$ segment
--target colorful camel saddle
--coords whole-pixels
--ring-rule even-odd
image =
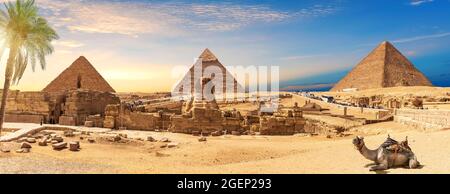
[[[393,139],[388,136],[388,137],[384,143],[380,146],[382,147],[387,151],[395,153],[404,153],[406,152],[411,153],[412,151],[413,150],[409,147],[407,137],[406,137],[405,141],[399,142]]]

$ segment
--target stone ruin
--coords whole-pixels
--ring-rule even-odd
[[[223,131],[227,131],[231,132],[234,131],[239,133],[243,132],[240,126],[241,119],[238,113],[232,114],[227,114],[222,112],[219,108],[215,99],[208,100],[203,96],[206,84],[212,80],[209,78],[202,78],[202,87],[201,91],[197,91],[195,97],[190,99],[190,101],[186,104],[186,108],[185,112],[181,115],[175,115],[171,117],[171,125],[169,131],[178,133],[199,134],[203,134],[222,133]]]
[[[272,116],[261,116],[260,121],[260,126],[259,131],[261,135],[292,135],[296,133],[305,133],[304,127],[305,123],[305,119],[303,117],[303,113],[300,107],[299,108],[297,103],[293,108],[289,110],[285,113],[275,114]]]
[[[162,111],[156,112],[145,112],[135,111],[131,109],[124,103],[120,104],[116,104],[108,105],[105,109],[105,115],[103,123],[103,128],[119,129],[142,130],[148,131],[163,130],[167,130],[170,124],[170,117],[174,114],[167,114]]]
[[[62,105],[61,115],[59,118],[59,124],[66,125],[84,125],[86,121],[93,121],[94,115],[98,115],[103,116],[106,106],[110,104],[116,104],[120,103],[120,99],[116,96],[108,92],[103,92],[84,90],[68,91],[66,97]],[[94,123],[101,123],[103,122],[97,121]],[[94,127],[102,127],[101,125]]]
[[[85,121],[88,120],[91,115],[99,115],[103,117],[105,108],[109,104],[115,104],[120,103],[120,99],[116,96],[108,92],[92,91],[79,89],[59,93],[37,92],[30,92],[10,91],[7,102],[5,122],[35,123],[71,125],[84,125]]]
[[[410,96],[393,96],[377,95],[373,95],[375,96],[350,97],[349,99],[343,100],[348,102],[352,105],[357,107],[376,108],[392,109],[407,108],[414,108],[412,109],[419,108],[423,108],[423,103],[425,99],[426,101],[426,97]]]
[[[56,108],[55,101],[51,99],[51,96],[46,93],[36,92],[30,92],[10,91],[8,97],[6,106],[6,110],[5,121],[9,122],[40,123],[42,121],[49,122],[52,118],[51,112]]]
[[[152,131],[161,130],[165,130],[176,133],[183,133],[197,135],[212,135],[235,134],[235,135],[259,133],[263,135],[291,135],[295,133],[304,133],[305,120],[303,117],[302,109],[296,105],[292,108],[288,108],[286,112],[281,112],[269,115],[267,114],[247,115],[243,116],[240,112],[236,110],[224,111],[220,109],[215,99],[208,100],[202,95],[206,85],[210,80],[210,78],[202,78],[201,91],[188,101],[183,104],[181,114],[169,111],[163,110],[145,108],[144,110],[138,110],[134,109],[125,103],[106,106],[105,115],[103,122],[103,127],[117,129],[147,130]],[[150,107],[157,107],[155,104]],[[165,103],[157,103],[160,105]]]

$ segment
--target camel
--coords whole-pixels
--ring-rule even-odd
[[[408,144],[407,138],[406,136],[406,140],[399,143],[388,136],[387,140],[378,148],[374,150],[371,150],[367,148],[364,142],[364,138],[358,136],[353,139],[353,143],[356,149],[367,159],[372,161],[376,164],[370,168],[370,171],[386,170],[393,167],[409,167],[410,169],[419,168],[420,164]]]

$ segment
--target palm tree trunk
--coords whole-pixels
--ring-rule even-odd
[[[9,57],[7,63],[5,74],[5,80],[3,90],[2,98],[0,108],[0,135],[3,128],[4,119],[6,110],[6,104],[12,77],[15,60],[16,60],[17,51],[14,47],[10,49]]]

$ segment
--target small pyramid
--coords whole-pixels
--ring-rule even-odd
[[[199,57],[200,58],[202,58],[202,61],[205,62],[218,61],[217,57],[207,48],[206,48]]]
[[[84,56],[81,56],[77,59],[56,78],[41,91],[48,92],[61,92],[69,90],[81,89],[92,90],[115,93],[115,91],[108,83],[98,72],[94,67]]]
[[[330,91],[341,91],[348,88],[354,88],[361,90],[376,88],[394,87],[401,86],[432,86],[431,82],[399,51],[388,41],[384,41],[378,46],[342,79]]]

